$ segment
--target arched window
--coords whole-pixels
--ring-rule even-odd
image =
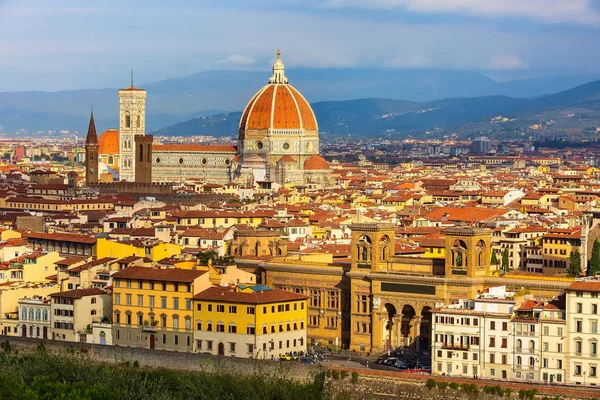
[[[113,156],[108,156],[107,164],[108,163],[110,165],[112,165],[114,162]]]
[[[22,314],[21,316],[23,320],[27,319],[27,308],[22,308]]]
[[[522,358],[521,356],[517,356],[517,365],[522,365]]]
[[[33,309],[29,309],[29,319],[32,320],[34,319],[34,311]]]
[[[531,350],[535,349],[535,343],[532,339],[529,343],[529,349]]]
[[[131,118],[129,112],[126,112],[125,115],[125,126],[126,128],[130,128],[131,126]]]
[[[40,309],[36,309],[35,314],[35,319],[37,320],[41,320],[41,311]]]
[[[137,128],[140,128],[141,126],[141,117],[139,114],[137,117]]]
[[[48,321],[48,314],[49,316],[48,310],[44,310],[43,313],[43,319],[44,321]]]
[[[96,304],[97,299],[94,297],[92,297],[91,300],[91,304]]]
[[[144,148],[143,144],[140,144],[139,147],[139,160],[140,162],[143,161],[143,152]]]
[[[521,339],[518,339],[516,343],[516,345],[517,349],[521,349],[522,347],[522,343]]]

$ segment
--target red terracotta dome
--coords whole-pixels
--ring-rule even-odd
[[[273,75],[266,86],[260,89],[250,101],[242,114],[239,127],[240,138],[243,138],[245,131],[256,130],[281,129],[318,131],[318,127],[315,115],[308,101],[301,95],[299,91],[289,84],[284,74],[284,67],[279,57],[279,52],[273,68]]]
[[[113,129],[107,130],[98,137],[99,150],[99,154],[119,155],[120,149],[120,131]]]
[[[317,154],[314,154],[305,160],[304,165],[304,170],[327,170],[329,169],[329,165],[327,161],[321,156]]]

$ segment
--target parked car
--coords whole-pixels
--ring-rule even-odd
[[[386,355],[383,356],[378,358],[377,359],[375,362],[377,364],[384,364],[384,362],[390,357]]]
[[[300,363],[311,364],[315,364],[315,362],[314,360],[310,358],[304,357],[305,358],[300,358],[299,361]]]
[[[407,367],[405,362],[401,360],[399,360],[394,364],[394,368],[395,367],[399,369],[406,369]]]
[[[399,359],[395,357],[391,357],[386,360],[385,360],[383,364],[386,365],[390,366],[394,366],[395,364],[398,360]]]

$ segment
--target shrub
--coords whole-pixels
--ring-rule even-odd
[[[509,398],[512,397],[513,390],[510,388],[508,388],[504,390],[504,396]]]
[[[331,378],[332,375],[331,370],[328,369],[326,372],[326,376],[327,378]]]
[[[449,384],[449,387],[454,390],[458,390],[459,389],[459,385],[457,383],[453,382]]]
[[[344,379],[348,377],[349,375],[348,371],[344,370],[342,370],[340,375],[342,380],[343,379]]]
[[[478,392],[478,388],[477,385],[473,384],[463,384],[462,386],[462,390],[466,393],[470,394],[472,393],[476,393]]]
[[[139,364],[138,360],[135,360],[133,363],[133,367],[135,368],[139,368],[140,364]]]
[[[537,391],[536,389],[532,389],[530,390],[520,390],[519,393],[519,398],[522,400],[534,400],[537,393]]]
[[[437,382],[437,388],[440,390],[444,390],[450,385],[446,382]]]
[[[431,379],[428,379],[426,383],[426,387],[430,390],[434,389],[436,386],[436,382],[435,380],[430,378]]]
[[[332,376],[334,380],[338,380],[340,377],[340,373],[336,370],[332,370]]]
[[[351,382],[353,383],[357,383],[358,381],[359,375],[355,370],[353,373],[352,371],[352,375]]]
[[[6,353],[11,353],[11,346],[8,340],[4,341],[5,342],[0,343],[0,348]]]

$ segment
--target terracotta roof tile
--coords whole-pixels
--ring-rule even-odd
[[[177,269],[179,268],[160,269],[145,267],[131,266],[112,275],[113,278],[120,279],[152,280],[156,281],[173,282],[190,283],[200,276],[206,273],[206,271]]]
[[[237,291],[235,287],[231,286],[226,287],[222,286],[214,286],[202,291],[192,298],[196,300],[223,301],[236,303],[257,304],[263,304],[277,302],[281,302],[305,300],[309,297],[289,291],[278,289],[273,289],[261,291],[242,292]]]

